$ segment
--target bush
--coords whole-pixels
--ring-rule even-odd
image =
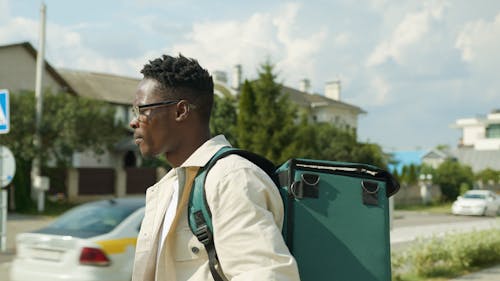
[[[460,189],[461,185],[467,184],[469,188],[473,186],[474,176],[472,170],[469,166],[463,165],[455,161],[448,160],[441,164],[436,171],[436,177],[433,181],[434,183],[439,185],[441,188],[442,197],[444,201],[451,201],[455,200],[460,193]]]
[[[452,234],[442,237],[435,237],[426,240],[422,239],[416,242],[408,251],[392,255],[393,280],[407,280],[405,276],[416,276],[423,279],[434,277],[452,277],[470,271],[500,262],[500,230],[495,229],[456,234]]]

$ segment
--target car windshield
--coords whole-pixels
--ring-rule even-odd
[[[103,234],[111,231],[135,210],[137,209],[127,205],[123,206],[108,204],[93,204],[89,205],[85,205],[72,209],[63,215],[48,227],[48,229],[55,230],[60,233],[66,231],[69,233],[88,233],[84,236],[90,236]]]
[[[486,195],[480,194],[469,194],[471,193],[467,194],[468,193],[464,194],[463,198],[472,199],[485,199],[486,197]]]

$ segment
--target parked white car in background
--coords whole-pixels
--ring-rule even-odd
[[[130,281],[137,237],[144,212],[145,198],[126,198],[105,200],[83,204],[68,211],[48,226],[37,231],[16,235],[16,255],[11,268],[11,281],[56,281],[60,280],[83,281],[103,280],[112,281]]]
[[[458,197],[456,201],[452,204],[452,214],[457,215],[488,215],[495,216],[500,214],[500,196],[491,191],[487,190],[469,190],[463,195]]]

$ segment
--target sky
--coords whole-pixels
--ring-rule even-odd
[[[323,94],[326,83],[333,80],[341,80],[341,101],[360,107],[368,113],[359,117],[358,136],[360,141],[380,144],[386,151],[431,149],[438,145],[456,146],[461,136],[460,130],[449,127],[458,119],[485,115],[500,107],[500,0],[407,1],[387,0],[229,1],[161,0],[87,0],[83,1],[45,0],[47,15],[46,59],[54,67],[109,73],[140,78],[140,70],[145,63],[164,54],[175,55],[180,54],[195,58],[210,71],[227,71],[229,78],[234,65],[242,64],[244,79],[256,79],[258,67],[267,60],[274,63],[279,82],[297,89],[302,78],[310,79],[313,92]],[[0,45],[29,41],[37,49],[41,0],[0,0]]]

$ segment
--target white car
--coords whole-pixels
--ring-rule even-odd
[[[456,201],[452,204],[452,214],[457,215],[488,215],[495,216],[500,214],[500,196],[491,191],[487,190],[469,190],[463,195],[458,197]]]
[[[114,281],[130,281],[134,257],[136,240],[144,212],[145,198],[126,198],[105,200],[83,204],[68,211],[48,226],[34,232],[18,234],[16,238],[16,256],[12,264],[10,276],[12,281],[56,281],[60,280],[83,281],[101,280]]]

